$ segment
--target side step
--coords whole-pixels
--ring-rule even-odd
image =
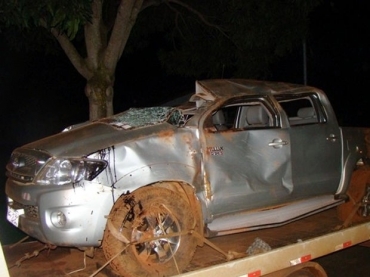
[[[277,227],[311,215],[336,206],[344,202],[344,199],[334,199],[334,195],[326,195],[312,198],[305,200],[297,201],[286,205],[259,211],[248,212],[232,215],[227,215],[216,218],[207,226],[207,236],[212,237],[247,231],[256,230],[266,228]]]

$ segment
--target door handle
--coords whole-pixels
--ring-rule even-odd
[[[278,148],[282,148],[283,146],[288,145],[288,142],[286,141],[284,141],[280,139],[274,139],[273,141],[268,144],[271,147],[278,149]]]
[[[329,137],[326,138],[327,141],[330,141],[335,142],[337,140],[337,136],[334,134],[330,134]]]

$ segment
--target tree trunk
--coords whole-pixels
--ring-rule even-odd
[[[113,88],[114,82],[114,75],[110,75],[106,73],[96,72],[92,78],[88,80],[85,89],[86,96],[88,97],[89,103],[89,118],[91,121],[113,115],[113,96],[114,92]]]

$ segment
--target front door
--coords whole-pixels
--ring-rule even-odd
[[[204,129],[204,171],[210,185],[210,208],[214,216],[245,210],[257,209],[268,206],[280,204],[288,200],[293,189],[291,174],[291,163],[290,140],[288,130],[279,127],[278,114],[262,99],[249,99],[237,103],[227,104],[213,113],[213,127]]]

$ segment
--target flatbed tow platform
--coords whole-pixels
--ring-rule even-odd
[[[276,274],[279,270],[291,268],[306,264],[319,257],[365,242],[370,239],[370,222],[361,223],[347,228],[338,229],[342,223],[336,216],[336,212],[334,208],[279,227],[241,233],[213,238],[206,242],[203,247],[198,247],[190,264],[180,276],[239,276],[256,277],[268,274]],[[108,277],[113,277],[117,276],[106,263],[102,248],[96,249],[93,258],[86,257],[83,251],[73,248],[58,247],[52,250],[44,249],[44,245],[36,241],[31,241],[13,245],[2,246],[6,264],[8,268],[9,276],[19,277],[48,276],[68,276],[83,277],[87,276]],[[210,245],[215,246],[218,250],[213,249]],[[226,255],[235,258],[230,260]],[[286,275],[270,275],[274,276],[288,276]]]

